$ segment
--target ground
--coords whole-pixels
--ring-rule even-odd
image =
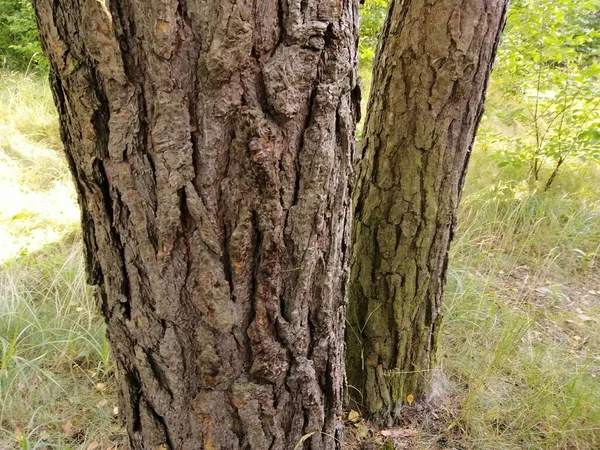
[[[600,449],[600,260],[600,171],[597,166],[571,160],[549,192],[537,192],[527,179],[524,169],[500,168],[484,133],[476,146],[461,207],[459,227],[452,249],[433,396],[427,403],[406,403],[404,426],[377,431],[355,411],[345,411],[347,449]],[[46,449],[101,450],[125,448],[125,435],[119,424],[110,351],[83,272],[77,206],[66,164],[61,154],[54,108],[44,77],[0,72],[0,438],[0,449]],[[497,127],[493,114],[489,114],[482,127]]]

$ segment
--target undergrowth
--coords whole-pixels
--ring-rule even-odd
[[[445,317],[440,338],[440,364],[455,387],[453,403],[448,412],[449,427],[448,438],[467,449],[599,449],[600,444],[600,278],[598,254],[600,245],[600,196],[596,188],[600,182],[600,172],[596,166],[573,163],[562,173],[555,186],[547,192],[534,192],[527,180],[527,173],[508,168],[498,169],[497,164],[485,151],[485,142],[481,142],[475,152],[462,202],[457,236],[452,247],[447,291],[444,305]]]
[[[0,449],[108,449],[122,441],[123,432],[117,425],[118,408],[113,393],[114,378],[103,323],[97,313],[91,293],[85,282],[78,222],[79,216],[72,184],[59,144],[56,115],[46,80],[33,75],[27,76],[12,73],[0,72],[0,266]]]

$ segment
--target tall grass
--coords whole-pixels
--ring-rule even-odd
[[[46,80],[38,75],[25,75],[0,71],[0,193],[0,241],[0,262],[39,249],[48,242],[60,239],[63,234],[77,231],[79,213],[69,173],[62,154],[58,131],[56,112]]]
[[[116,426],[113,416],[116,403],[109,391],[112,374],[108,344],[105,337],[103,324],[97,315],[95,305],[85,282],[82,266],[80,246],[68,242],[51,245],[43,251],[6,264],[0,271],[0,425],[6,441],[5,447],[0,443],[0,448],[10,448],[9,441],[17,448],[35,448],[44,445],[59,448],[86,448],[94,441],[106,444],[110,442],[110,432],[115,432]]]
[[[594,186],[600,185],[600,172],[597,167],[573,163],[560,177],[555,187],[547,192],[532,192],[524,174],[508,169],[500,170],[481,144],[474,157],[462,203],[458,233],[452,249],[447,292],[445,299],[445,318],[440,339],[440,358],[443,369],[456,386],[454,405],[450,413],[450,437],[466,449],[599,449],[600,445],[600,282],[598,259],[600,240],[600,195]]]

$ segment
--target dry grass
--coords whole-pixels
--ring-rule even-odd
[[[531,192],[525,181],[517,182],[524,174],[498,171],[484,152],[476,157],[462,207],[460,229],[453,247],[448,290],[445,303],[445,319],[440,341],[441,364],[447,375],[456,383],[459,396],[449,436],[464,448],[533,449],[600,449],[600,279],[598,252],[600,245],[600,194],[591,187],[600,184],[600,173],[597,167],[573,164],[562,174],[558,184],[547,193]],[[489,182],[490,174],[495,174],[491,186]]]

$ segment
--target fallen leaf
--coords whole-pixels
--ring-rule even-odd
[[[94,441],[92,441],[88,446],[86,450],[95,450],[99,448],[100,446],[98,442]]]
[[[359,412],[355,411],[356,410],[351,410],[348,415],[348,420],[351,422],[357,422],[360,420],[360,416]]]
[[[418,435],[418,430],[414,428],[397,428],[384,430],[380,432],[383,436],[396,438],[403,437],[410,437]]]
[[[62,429],[65,435],[70,436],[74,435],[73,434],[73,424],[71,420],[69,420],[63,425]]]
[[[361,438],[367,438],[369,435],[370,429],[363,423],[362,423],[355,425],[356,429],[356,435]]]

